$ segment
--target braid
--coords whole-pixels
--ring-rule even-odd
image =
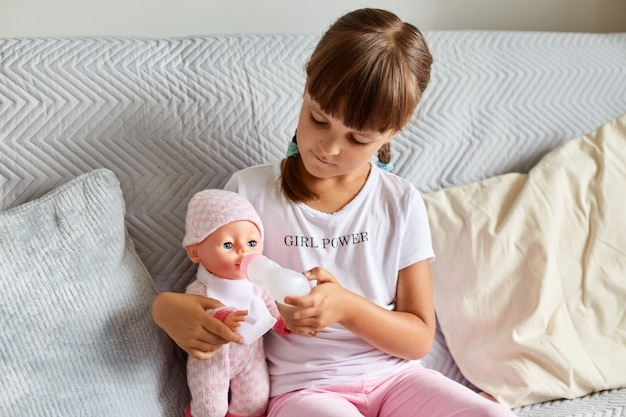
[[[300,173],[299,166],[301,162],[301,157],[298,150],[296,138],[297,132],[295,133],[288,147],[287,156],[283,162],[281,169],[281,186],[284,193],[292,202],[304,202],[314,200],[319,198],[318,194],[306,187]]]
[[[393,165],[391,162],[390,144],[388,141],[386,144],[382,145],[378,152],[378,157],[379,161],[377,164],[380,168],[390,173],[393,169]]]
[[[380,163],[384,164],[388,164],[391,160],[391,155],[390,144],[389,142],[381,146],[378,152],[378,158]]]

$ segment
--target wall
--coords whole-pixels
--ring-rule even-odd
[[[320,33],[337,17],[348,10],[367,6],[387,8],[424,30],[441,29],[492,29],[601,32],[626,31],[626,0],[397,0],[375,1],[351,0],[97,0],[0,0],[0,37],[29,36],[113,35],[117,36],[130,35],[153,37],[242,32],[301,32]]]

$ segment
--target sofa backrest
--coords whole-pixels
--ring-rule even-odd
[[[280,35],[233,35],[163,39],[115,38],[6,39],[0,41],[0,206],[4,210],[37,197],[76,175],[103,166],[116,172],[124,193],[128,229],[159,290],[182,290],[195,271],[181,247],[186,205],[192,194],[200,189],[222,187],[232,172],[247,166],[281,158],[294,131],[305,78],[304,66],[318,39],[313,35],[284,34]],[[427,32],[435,62],[431,82],[418,115],[392,143],[392,158],[396,173],[411,180],[423,193],[512,171],[526,171],[549,150],[596,127],[626,110],[626,34],[597,34],[497,32]]]

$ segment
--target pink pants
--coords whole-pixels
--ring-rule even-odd
[[[427,369],[417,363],[399,373],[371,380],[300,390],[276,396],[270,400],[267,417],[387,417],[516,417],[509,409],[499,404],[486,399],[464,386],[435,371]]]

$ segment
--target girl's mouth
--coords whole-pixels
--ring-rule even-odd
[[[327,161],[320,157],[315,154],[314,154],[317,160],[324,164],[329,164],[331,163]]]

